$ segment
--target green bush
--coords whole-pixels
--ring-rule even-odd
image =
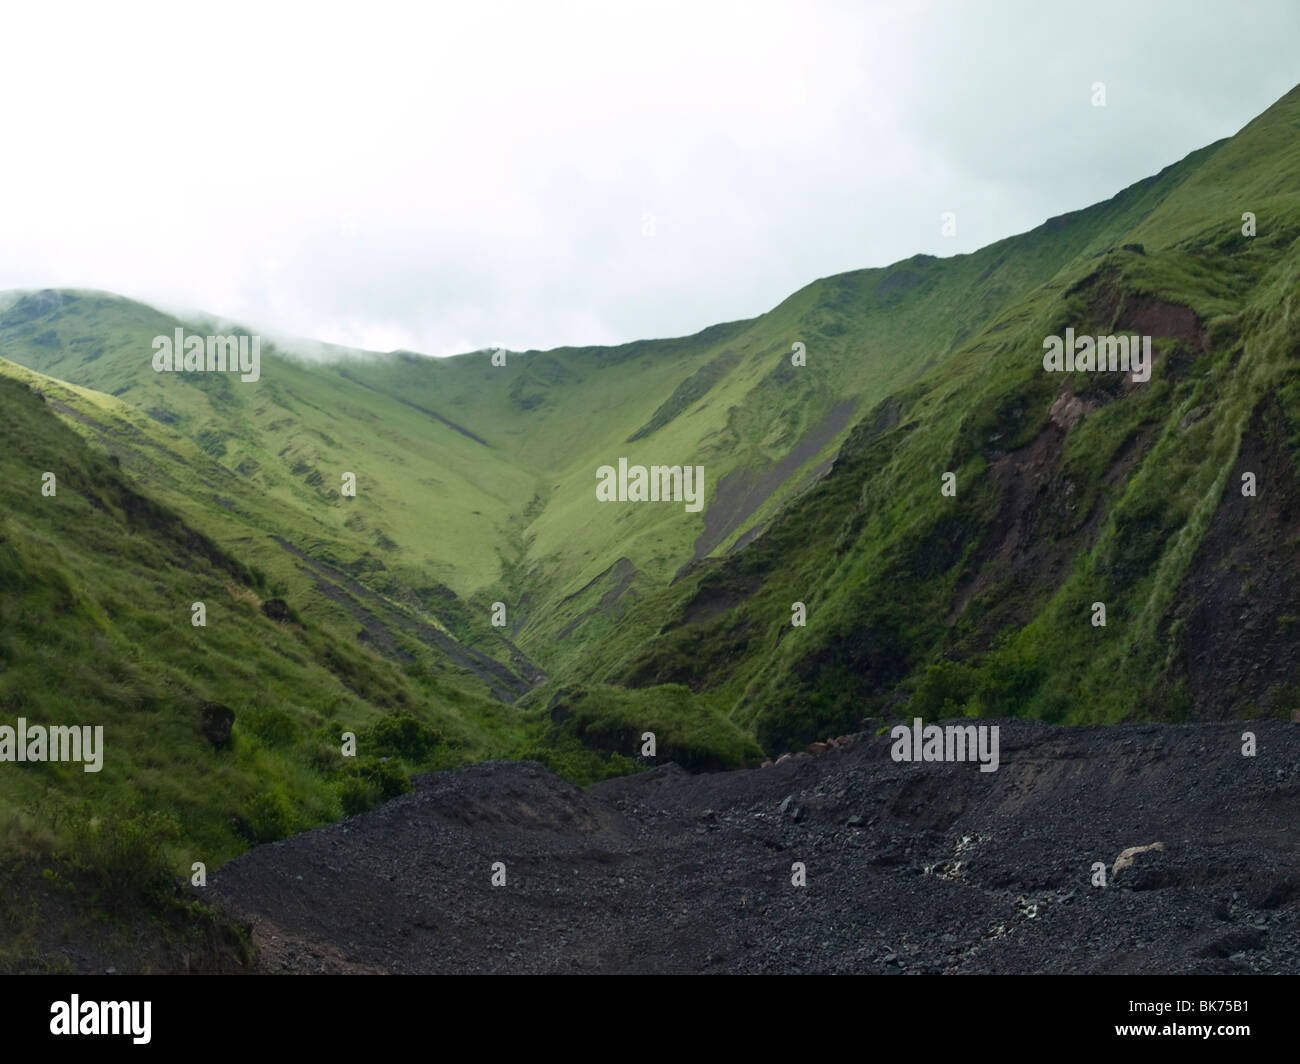
[[[285,837],[292,832],[295,818],[292,803],[280,790],[270,790],[256,797],[249,807],[248,822],[260,842],[271,842]]]
[[[981,680],[978,698],[983,716],[1022,716],[1047,675],[1034,657],[1017,645],[1011,644],[995,651],[988,656],[979,672]]]
[[[699,699],[686,686],[671,684],[633,690],[598,684],[569,686],[558,692],[550,708],[551,725],[547,733],[547,746],[560,747],[573,740],[604,754],[633,758],[638,754],[644,732],[653,732],[656,737],[656,758],[659,764],[674,760],[689,770],[710,771],[738,766],[761,755],[761,749],[737,725]]]
[[[411,782],[397,763],[366,756],[348,767],[347,774],[340,784],[339,796],[345,815],[353,815],[412,790]]]
[[[340,801],[344,815],[349,816],[364,812],[374,804],[375,796],[375,790],[368,782],[358,776],[350,776],[342,781],[340,785]]]
[[[975,694],[980,684],[980,675],[978,670],[964,663],[949,661],[941,661],[928,666],[921,675],[909,704],[908,715],[921,717],[928,721],[946,719],[962,715],[963,708]]]
[[[274,747],[291,745],[298,739],[299,727],[290,715],[281,710],[273,708],[254,708],[244,710],[238,714],[238,727],[255,735],[268,746]]]
[[[179,822],[169,813],[154,811],[126,818],[107,818],[91,817],[83,821],[74,832],[77,851],[68,857],[69,864],[88,875],[93,883],[102,890],[102,898],[110,908],[124,908],[142,899],[160,896],[169,886],[172,872],[166,857],[166,846],[181,835]]]
[[[387,761],[367,758],[356,766],[358,773],[375,785],[378,790],[381,800],[390,800],[413,789],[407,776],[397,764]]]
[[[408,714],[399,714],[381,718],[369,731],[365,739],[364,746],[367,752],[380,756],[397,757],[416,763],[426,761],[435,748],[443,744],[443,736],[432,728]]]

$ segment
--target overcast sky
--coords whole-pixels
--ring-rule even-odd
[[[522,349],[688,334],[713,323],[758,315],[815,278],[913,255],[962,253],[1102,199],[1240,127],[1300,81],[1300,2],[1218,0],[931,3],[477,3],[302,5],[259,3],[6,5],[0,85],[0,287],[91,287],[173,306],[198,307],[263,329],[374,349],[447,354],[497,345]],[[956,212],[957,236],[941,236],[941,212]],[[1091,104],[1096,81],[1105,82],[1106,107]]]

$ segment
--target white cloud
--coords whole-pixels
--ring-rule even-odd
[[[763,311],[815,277],[910,256],[968,250],[1102,198],[1238,127],[1300,80],[1294,4],[1256,4],[1248,27],[1232,5],[1102,3],[1045,11],[1039,4],[655,3],[306,6],[266,4],[27,6],[6,13],[6,63],[0,67],[0,287],[82,286],[206,309],[273,330],[355,345],[446,353],[501,344],[515,349],[675,335]],[[939,238],[939,213],[958,211],[958,239]],[[1109,86],[1104,112],[1087,102],[1092,80]]]

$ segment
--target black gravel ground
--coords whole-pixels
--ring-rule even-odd
[[[202,895],[251,921],[265,971],[430,972],[1277,973],[1300,973],[1300,726],[1283,722],[1060,728],[1029,722],[1000,721],[1000,769],[982,774],[975,764],[894,763],[888,737],[864,736],[854,745],[764,768],[691,777],[673,765],[580,790],[533,763],[495,762],[416,778],[416,791],[360,816],[252,851],[218,870]],[[1114,877],[1110,870],[1122,849],[1161,841]],[[1242,734],[1256,734],[1257,756],[1242,757]],[[1105,863],[1108,886],[1092,886],[1095,862]],[[794,862],[806,867],[806,886],[791,885]],[[492,886],[494,861],[505,865],[505,886]]]

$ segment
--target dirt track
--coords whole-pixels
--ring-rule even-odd
[[[1232,973],[1300,971],[1300,726],[1277,721],[1074,729],[1003,720],[999,771],[981,774],[973,764],[895,764],[887,736],[768,768],[689,777],[674,765],[580,790],[531,763],[491,763],[417,778],[417,791],[361,816],[252,851],[220,869],[203,895],[252,919],[265,969],[281,971],[493,972],[1071,972]],[[1109,869],[1124,848],[1162,841],[1113,878]],[[1092,865],[1101,861],[1111,882],[1104,890],[1090,885]],[[1241,733],[1257,735],[1258,756],[1242,757]],[[791,864],[806,864],[807,886],[791,886]],[[492,887],[492,863],[506,865],[506,886]]]

